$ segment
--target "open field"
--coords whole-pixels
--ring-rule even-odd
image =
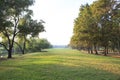
[[[101,56],[92,55],[88,54],[84,54],[81,52],[75,50],[67,49],[49,49],[48,52],[38,52],[15,57],[14,59],[0,61],[0,80],[120,80],[120,58],[116,58]]]

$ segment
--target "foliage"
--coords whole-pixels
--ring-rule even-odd
[[[49,43],[47,39],[33,39],[33,38],[27,43],[26,48],[28,52],[32,52],[41,51],[43,49],[52,48],[52,44],[51,46],[50,41]]]
[[[38,34],[44,31],[45,31],[43,24],[43,21],[39,21],[39,22],[36,20],[32,20],[30,15],[28,13],[26,16],[25,14],[25,18],[24,16],[20,21],[19,25],[18,26],[19,31],[20,31],[18,36],[16,37],[18,38],[16,42],[14,42],[18,45],[22,52],[22,54],[25,54],[26,46],[26,42],[28,41],[27,37],[29,36],[30,37],[37,37],[40,35]]]
[[[35,0],[11,0],[13,1],[9,0],[1,0],[0,3],[0,34],[2,38],[2,42],[0,42],[0,44],[4,46],[4,47],[8,52],[8,58],[12,58],[12,51],[14,44],[15,39],[18,33],[20,32],[18,28],[19,22],[21,18],[26,14],[23,13],[28,13],[29,11],[29,6],[33,5],[34,1]]]
[[[108,49],[110,48],[114,49],[118,49],[118,50],[120,54],[120,43],[119,39],[120,35],[119,36],[120,28],[119,22],[120,18],[120,11],[119,7],[120,3],[115,0],[98,0],[94,2],[90,5],[87,4],[80,7],[80,11],[78,17],[75,19],[74,24],[74,30],[73,28],[74,34],[71,39],[70,44],[72,48],[81,49],[87,49],[89,53],[93,53],[93,48],[96,55],[97,53],[98,55],[97,48],[102,47],[104,47],[104,55],[107,55],[108,53]]]

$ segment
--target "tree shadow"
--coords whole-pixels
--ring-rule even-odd
[[[12,77],[10,78],[15,79],[16,76],[19,80],[23,79],[30,80],[118,80],[120,79],[119,75],[120,77],[120,75],[111,73],[107,71],[96,69],[92,67],[81,66],[81,67],[70,66],[58,64],[36,64],[32,63],[34,64],[28,64],[13,66],[17,68],[9,70],[4,73],[3,72],[0,76],[1,78],[3,74],[4,76],[6,73],[6,75],[5,79],[2,80],[7,80],[8,77]],[[12,75],[7,75],[7,73],[9,73]],[[12,65],[11,67],[13,67]]]

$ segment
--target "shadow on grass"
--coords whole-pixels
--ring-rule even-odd
[[[63,65],[55,64],[31,64],[27,65],[17,66],[10,66],[15,68],[13,68],[2,72],[0,70],[0,80],[120,80],[120,75],[111,73],[106,71],[97,69],[90,67],[83,66],[79,67],[75,67]]]

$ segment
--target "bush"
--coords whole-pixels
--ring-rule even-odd
[[[33,52],[40,51],[43,49],[52,48],[52,46],[48,40],[46,39],[31,39],[30,42],[28,42],[26,46],[26,50],[29,52]]]

